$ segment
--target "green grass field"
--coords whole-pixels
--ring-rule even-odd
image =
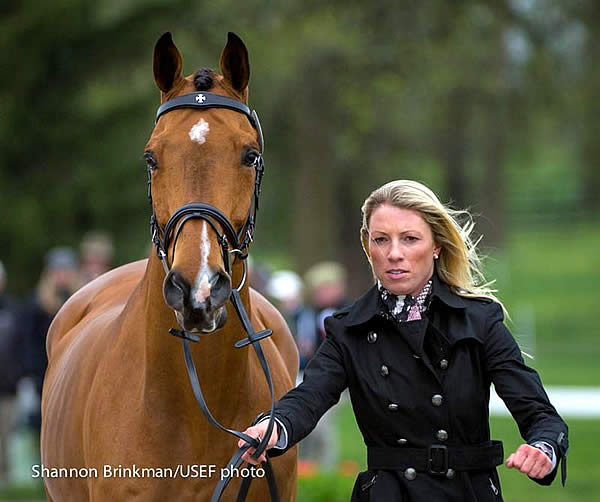
[[[598,284],[600,280],[600,271],[597,266],[600,249],[600,226],[589,223],[548,230],[520,231],[513,234],[509,239],[506,252],[493,255],[486,261],[489,277],[497,279],[496,286],[499,291],[498,295],[507,307],[513,321],[507,323],[526,352],[532,348],[528,346],[528,339],[523,333],[523,327],[532,324],[535,332],[535,360],[529,363],[540,372],[545,385],[560,385],[600,386],[600,373],[597,369],[600,358],[600,346],[597,342],[599,305]],[[533,317],[525,323],[519,323],[524,312],[526,317]]]

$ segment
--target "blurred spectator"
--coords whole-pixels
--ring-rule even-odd
[[[294,338],[296,338],[296,332],[295,319],[303,305],[303,291],[304,287],[300,276],[294,272],[289,270],[280,270],[273,273],[266,284],[265,291],[268,296],[276,302],[277,306],[287,322]]]
[[[311,267],[305,274],[305,283],[307,291],[307,305],[300,309],[295,316],[296,338],[300,354],[301,377],[304,368],[314,354],[325,337],[324,319],[346,304],[346,272],[343,266],[338,263],[328,261],[318,263]],[[335,416],[336,407],[333,407],[321,418],[313,432],[299,444],[299,472],[314,473],[318,464],[329,470],[336,467],[338,459],[338,449]]]
[[[51,322],[55,315],[68,298],[75,292],[79,284],[78,264],[74,251],[67,247],[60,247],[49,250],[45,258],[45,266],[35,291],[25,303],[20,320],[25,359],[25,369],[28,376],[32,378],[37,394],[41,395],[43,380],[47,364],[46,343],[46,336]],[[38,405],[34,415],[28,418],[28,424],[39,431],[41,423],[41,413]]]
[[[305,282],[307,290],[308,304],[298,312],[295,319],[296,337],[301,358],[300,365],[302,370],[315,352],[325,336],[324,319],[343,306],[346,302],[346,271],[339,263],[326,261],[318,263],[310,268],[305,275]]]
[[[17,382],[23,375],[23,367],[18,343],[17,322],[17,310],[16,305],[8,296],[6,292],[6,270],[0,261],[0,484],[7,483],[10,470],[8,449],[9,441],[15,421],[16,411],[16,398]]]
[[[255,290],[264,295],[266,286],[271,274],[271,269],[263,263],[257,262],[249,256],[247,260],[249,286]],[[234,285],[235,288],[238,285]]]
[[[113,241],[110,235],[105,232],[99,231],[92,231],[85,234],[80,245],[80,263],[81,285],[86,284],[109,270],[113,267],[114,251]]]

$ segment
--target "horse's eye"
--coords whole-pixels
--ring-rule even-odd
[[[158,164],[152,152],[148,151],[145,151],[143,157],[147,165],[148,169],[153,170],[157,169],[158,168]]]
[[[247,166],[255,166],[259,159],[260,155],[257,151],[252,149],[248,149],[245,153],[243,157],[243,164]]]

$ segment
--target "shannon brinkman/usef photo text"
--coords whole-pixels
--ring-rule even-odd
[[[213,464],[179,464],[173,467],[144,467],[134,464],[130,466],[104,464],[101,469],[91,467],[87,468],[63,467],[51,467],[41,464],[36,464],[31,467],[32,478],[37,479],[42,478],[46,479],[51,478],[167,478],[211,478],[217,474],[217,467]],[[265,477],[265,470],[261,467],[250,466],[242,468],[221,468],[219,472],[220,479],[231,477]]]

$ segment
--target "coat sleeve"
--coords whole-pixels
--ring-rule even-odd
[[[282,422],[288,432],[288,444],[285,450],[269,450],[270,456],[277,456],[283,453],[310,433],[326,411],[339,401],[341,393],[347,386],[347,378],[342,349],[333,333],[332,325],[338,322],[329,316],[325,321],[326,337],[313,357],[305,368],[302,383],[287,393],[275,404],[274,416]]]
[[[495,302],[490,305],[491,312],[488,318],[484,348],[486,370],[498,394],[505,403],[518,425],[521,435],[527,443],[531,444],[537,441],[545,441],[552,445],[558,457],[557,467],[543,479],[533,479],[540,484],[550,485],[558,472],[558,465],[562,464],[563,486],[566,478],[566,457],[568,449],[568,427],[550,402],[537,372],[525,364],[519,346],[512,335],[503,323],[504,317],[501,306]]]

